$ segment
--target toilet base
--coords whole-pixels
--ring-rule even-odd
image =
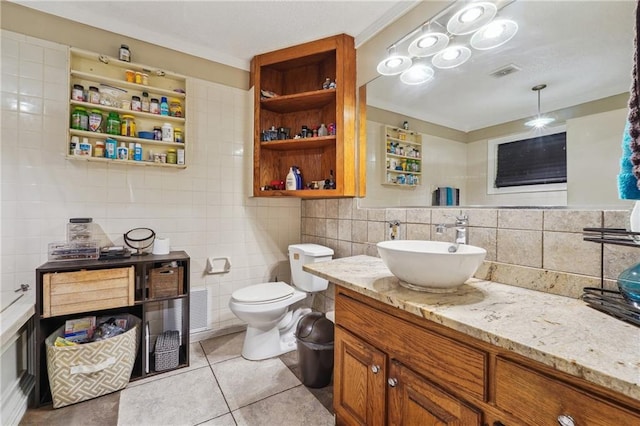
[[[312,311],[308,308],[298,308],[291,314],[291,319],[288,323],[279,325],[269,330],[264,330],[247,325],[247,328],[242,350],[242,355],[245,359],[252,360],[261,360],[281,355],[297,349],[295,334],[294,334],[297,324],[301,316]]]

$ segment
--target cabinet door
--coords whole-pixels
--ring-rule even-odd
[[[367,344],[339,327],[335,328],[335,363],[334,386],[334,407],[336,414],[336,423],[340,425],[385,425],[385,387],[386,355],[372,346]]]
[[[393,361],[389,369],[388,416],[390,425],[410,425],[431,426],[458,425],[462,426],[481,425],[482,415],[479,410],[454,397],[400,363]]]

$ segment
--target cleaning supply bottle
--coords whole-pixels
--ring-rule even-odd
[[[168,116],[169,114],[169,105],[166,97],[161,97],[160,108],[160,115],[163,115]]]
[[[300,170],[296,165],[294,168],[294,170],[296,178],[296,189],[301,190],[303,189],[303,181],[302,176]]]
[[[297,188],[297,181],[296,174],[294,171],[294,167],[292,166],[289,171],[286,178],[285,189],[288,190],[296,190]]]

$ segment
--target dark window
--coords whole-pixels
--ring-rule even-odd
[[[563,183],[567,182],[566,149],[566,132],[560,133],[500,144],[497,147],[497,169],[495,183],[496,188],[529,185]]]

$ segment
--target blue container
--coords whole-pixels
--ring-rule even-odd
[[[635,307],[640,309],[640,262],[623,271],[619,276],[617,282],[620,292],[627,301]]]

